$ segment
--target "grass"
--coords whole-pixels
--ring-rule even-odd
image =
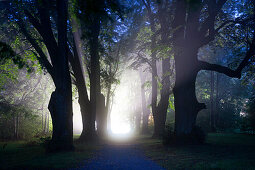
[[[167,169],[230,169],[228,170],[237,169],[243,170],[250,169],[255,169],[255,136],[250,135],[238,134],[218,134],[208,134],[206,144],[202,145],[178,146],[174,147],[172,146],[167,147],[163,146],[161,141],[156,139],[141,138],[137,141],[142,147],[146,155],[149,159],[153,160],[163,167]]]
[[[142,136],[125,141],[107,141],[113,144],[138,144],[138,147],[143,149],[144,152],[147,157],[167,169],[199,169],[220,169],[233,170],[231,169],[250,170],[255,169],[255,136],[239,134],[208,134],[206,144],[202,145],[174,146],[169,147],[163,146],[161,141],[157,139],[153,139],[147,136]],[[93,157],[95,154],[104,144],[75,144],[76,151],[72,152],[52,153],[46,153],[43,147],[38,143],[30,143],[23,141],[18,141],[16,142],[9,142],[4,150],[3,146],[6,142],[0,142],[0,169],[60,169],[77,168],[86,163],[88,159]],[[76,140],[77,136],[74,137]]]
[[[35,142],[30,143],[23,141],[17,141],[13,142],[8,142],[4,150],[3,148],[4,142],[0,142],[0,169],[64,169],[80,167],[82,164],[84,162],[93,156],[94,152],[98,150],[100,147],[99,145],[91,144],[75,144],[76,151],[70,152],[50,153],[46,153],[44,149],[40,143],[33,143]]]

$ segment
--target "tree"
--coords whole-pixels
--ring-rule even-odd
[[[149,26],[149,30],[150,36],[146,43],[142,44],[142,48],[138,51],[138,57],[140,58],[140,62],[143,62],[149,65],[151,71],[152,79],[151,78],[152,89],[151,98],[152,96],[151,104],[154,121],[154,130],[153,137],[160,137],[164,134],[167,111],[169,103],[170,89],[171,89],[170,78],[173,74],[173,68],[170,63],[171,57],[171,50],[168,46],[168,40],[170,35],[169,28],[169,20],[165,15],[169,14],[170,4],[168,1],[152,2],[148,0],[145,1],[143,0],[143,3],[146,8],[148,18]],[[140,55],[141,51],[146,51],[149,45],[150,57],[148,58]],[[158,72],[157,61],[161,59],[161,70]],[[156,28],[160,25],[160,29]]]
[[[150,111],[148,103],[149,103],[146,99],[145,87],[146,85],[145,79],[146,77],[144,73],[143,75],[142,69],[139,69],[139,75],[141,82],[141,95],[142,111],[142,127],[141,134],[148,134],[149,132],[148,126],[148,122]]]
[[[84,128],[79,141],[84,141],[97,137],[95,127],[96,115],[106,115],[107,111],[105,111],[109,105],[108,103],[109,95],[107,97],[106,103],[106,107],[101,90],[100,73],[101,69],[100,60],[100,54],[105,53],[104,45],[101,45],[100,38],[104,36],[100,31],[108,27],[108,22],[114,22],[111,19],[111,15],[121,15],[120,5],[118,1],[112,1],[98,0],[97,3],[90,0],[85,1],[75,1],[75,6],[76,10],[75,13],[81,24],[83,40],[86,41],[88,49],[87,51],[89,56],[86,61],[87,61],[87,65],[90,83],[90,99],[87,97],[85,97],[86,104],[84,109],[88,111],[82,112],[83,116],[83,124]],[[108,14],[107,10],[111,10],[112,14]],[[105,128],[105,125],[99,125],[99,127]],[[107,124],[103,121],[99,121],[105,124]],[[101,131],[106,131],[104,130],[98,130]],[[107,88],[109,89],[109,85]],[[112,41],[112,39],[109,40]],[[107,41],[104,42],[107,43]]]
[[[47,72],[51,75],[56,89],[52,94],[48,107],[50,111],[53,123],[53,132],[50,146],[50,150],[54,151],[69,150],[73,150],[73,138],[72,105],[72,99],[71,80],[69,70],[67,54],[67,9],[67,0],[58,0],[56,4],[57,28],[58,38],[57,43],[52,28],[50,14],[51,8],[53,4],[52,2],[46,0],[38,2],[26,2],[10,3],[9,10],[11,18],[15,18],[14,20],[17,24],[20,30],[35,50],[35,54],[39,62]],[[40,45],[42,45],[36,41],[30,31],[30,30],[36,29],[43,41],[47,49],[50,58],[49,59]],[[26,26],[26,23],[32,25],[33,27]],[[26,16],[24,18],[23,11]],[[29,19],[27,23],[26,17]],[[34,14],[30,13],[34,11]]]
[[[247,109],[248,116],[246,117],[248,117],[249,125],[253,131],[254,133],[255,129],[255,100],[253,96],[252,98],[250,98]]]
[[[205,104],[197,102],[195,91],[195,84],[197,73],[202,70],[210,70],[225,74],[231,77],[240,78],[242,69],[247,65],[249,60],[254,54],[255,39],[253,38],[244,58],[238,67],[234,70],[227,67],[216,64],[211,64],[207,62],[198,60],[197,55],[198,55],[198,51],[202,46],[206,45],[214,40],[216,35],[218,35],[220,31],[226,24],[233,23],[238,23],[239,19],[223,21],[217,19],[222,12],[223,5],[226,3],[226,0],[212,1],[206,1],[204,2],[199,0],[189,1],[182,0],[174,2],[175,13],[174,11],[173,29],[175,30],[173,34],[173,40],[176,76],[174,91],[175,113],[175,133],[177,136],[190,134],[195,125],[197,115],[200,110],[205,109]],[[206,17],[202,16],[202,9],[203,11],[206,4],[207,6]]]

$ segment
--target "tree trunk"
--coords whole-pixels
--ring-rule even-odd
[[[97,107],[98,111],[97,109],[96,121],[97,119],[97,133],[99,137],[105,137],[107,133],[107,110],[105,104],[105,98],[103,94],[100,94],[100,99],[98,104]]]
[[[197,114],[200,110],[205,108],[205,105],[198,102],[196,97],[195,88],[196,77],[199,70],[197,63],[197,56],[198,48],[191,47],[191,48],[186,47],[181,50],[175,49],[175,61],[176,77],[174,91],[173,89],[174,94],[175,116],[175,133],[177,136],[186,135],[190,134],[196,123]]]
[[[74,55],[72,56],[70,50],[69,53],[69,60],[72,66],[72,68],[74,72],[75,80],[75,84],[78,90],[78,94],[79,98],[78,101],[80,106],[80,110],[82,118],[83,128],[81,135],[79,139],[80,142],[85,142],[89,140],[92,140],[96,134],[95,125],[95,124],[92,120],[91,104],[89,100],[86,85],[83,68],[82,65],[82,55],[80,35],[78,25],[75,20],[76,19],[72,19],[72,24],[74,28],[76,31],[73,32],[74,42],[75,43],[74,48]]]
[[[61,88],[56,87],[56,90],[52,93],[48,108],[51,114],[52,119],[53,129],[52,139],[49,150],[51,151],[73,150],[73,137],[72,116],[72,99],[71,97],[72,93],[70,89],[68,92],[68,90],[64,88],[59,87]]]
[[[137,109],[135,112],[135,131],[138,133],[142,132],[141,131],[141,113],[140,109]]]
[[[156,39],[155,35],[153,35],[151,39],[151,49],[150,49],[152,53],[151,55],[152,61],[151,67],[152,71],[152,97],[151,101],[152,111],[154,122],[154,132],[153,137],[157,137],[159,135],[158,133],[160,130],[160,121],[157,110],[157,94],[158,89],[157,82],[157,74],[156,57],[156,50],[155,52],[156,44]],[[151,15],[150,19],[151,25],[151,29],[153,33],[155,32],[155,24],[154,19]]]
[[[216,94],[215,109],[215,126],[217,127],[219,123],[219,73],[216,73]]]
[[[111,92],[111,83],[110,83],[107,89],[106,104],[106,128],[105,126],[107,132],[111,131],[111,117],[110,119],[111,108],[110,104],[113,103],[110,101],[113,101],[113,95],[111,100],[110,98]],[[111,66],[110,67],[111,69]]]
[[[210,101],[210,120],[211,132],[215,132],[216,131],[215,126],[215,118],[214,103],[214,73],[215,72],[211,71],[211,84],[210,82],[211,86]]]
[[[95,128],[96,115],[98,111],[97,111],[99,108],[98,102],[99,103],[101,91],[100,80],[100,72],[99,53],[99,42],[98,38],[100,30],[100,22],[99,18],[95,16],[93,19],[92,29],[93,27],[93,29],[90,41],[89,42],[90,49],[89,51],[91,59],[91,65],[90,86],[90,99],[91,109],[91,113],[89,117],[89,123],[94,127],[89,127],[91,128]],[[96,134],[92,134],[94,135],[95,138],[96,136]]]
[[[14,127],[13,131],[14,129],[13,133],[14,132],[13,136],[14,140],[17,140],[18,138],[18,122],[17,124],[18,120],[18,115],[13,115],[13,123]]]
[[[157,114],[154,114],[154,124],[155,128],[153,136],[156,137],[162,137],[164,133],[165,129],[165,125],[167,113],[168,106],[169,106],[170,86],[170,56],[169,56],[166,58],[162,59],[161,63],[162,67],[162,74],[161,78],[162,88],[160,91],[160,100],[157,107]],[[164,16],[163,15],[165,14],[160,14],[161,11],[162,13],[164,9],[162,8],[162,4],[163,3],[159,4],[159,11],[160,16],[159,19],[162,32],[161,33],[161,37],[162,45],[165,46],[163,45],[167,46],[168,42],[168,38],[169,34],[167,30],[168,30],[168,27],[167,22]],[[169,55],[171,54],[167,54],[165,55]]]
[[[145,95],[145,91],[144,87],[145,79],[143,75],[142,76],[142,72],[140,69],[139,73],[141,82],[141,90],[142,110],[143,114],[142,115],[142,127],[141,134],[147,134],[149,133],[148,124],[148,120],[150,112],[149,107],[148,109]]]
[[[72,109],[72,96],[71,79],[69,71],[67,51],[66,45],[67,43],[67,0],[57,0],[58,24],[58,47],[57,51],[56,62],[53,66],[55,73],[54,77],[55,89],[51,96],[48,108],[51,114],[53,126],[53,130],[52,139],[49,146],[50,151],[66,151],[73,150],[73,122],[72,118],[73,114]]]

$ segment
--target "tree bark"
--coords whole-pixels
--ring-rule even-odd
[[[90,83],[90,98],[91,108],[91,112],[89,120],[92,127],[89,128],[95,128],[96,115],[98,111],[99,107],[98,103],[99,103],[101,91],[100,80],[100,75],[99,50],[99,42],[98,38],[100,30],[100,22],[99,18],[95,17],[92,25],[93,29],[90,41],[89,42],[90,49],[89,51],[91,59],[90,68],[91,68]],[[91,134],[95,137],[96,137],[96,134]]]
[[[147,134],[149,133],[148,124],[148,120],[150,112],[149,108],[148,108],[146,100],[145,91],[144,87],[145,79],[144,75],[142,74],[142,70],[139,70],[139,74],[141,82],[141,95],[142,113],[143,111],[142,118],[142,127],[141,134]]]
[[[199,70],[197,62],[197,56],[198,48],[192,47],[189,43],[189,46],[180,49],[182,50],[175,49],[175,63],[176,75],[175,86],[173,91],[174,93],[175,115],[175,134],[178,136],[186,135],[190,134],[196,123],[197,114],[200,110],[205,108],[204,104],[198,102],[196,97],[195,88],[196,77]]]
[[[55,86],[56,88],[54,92],[52,93],[48,108],[51,114],[53,125],[53,131],[52,138],[51,142],[49,146],[50,151],[64,151],[73,150],[73,124],[72,115],[73,117],[72,108],[72,98],[71,79],[69,71],[67,51],[66,45],[67,43],[67,0],[57,0],[58,26],[58,44],[57,55],[55,59],[55,63],[53,67],[55,71]]]
[[[97,125],[97,130],[98,136],[104,138],[102,137],[106,137],[107,133],[107,107],[105,105],[105,98],[103,94],[100,94],[100,97],[99,102],[97,106],[97,113],[96,117]]]
[[[215,126],[215,115],[214,100],[214,73],[215,72],[211,71],[211,83],[210,81],[211,86],[210,101],[210,121],[211,131],[214,132],[216,131]]]
[[[219,124],[219,73],[216,73],[216,94],[215,109],[215,126],[217,127]]]

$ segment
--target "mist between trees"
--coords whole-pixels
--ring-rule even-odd
[[[20,139],[47,136],[51,137],[48,148],[53,151],[73,150],[73,133],[80,133],[79,142],[95,141],[106,137],[112,133],[150,134],[156,138],[166,137],[174,143],[185,140],[200,144],[203,131],[210,132],[231,132],[254,133],[254,50],[255,46],[254,31],[254,0],[235,1],[217,0],[204,1],[200,0],[163,0],[159,1],[149,0],[99,0],[95,1],[89,0],[23,1],[11,0],[9,1],[0,1],[0,53],[1,57],[0,64],[0,123],[0,136],[1,140]]]

